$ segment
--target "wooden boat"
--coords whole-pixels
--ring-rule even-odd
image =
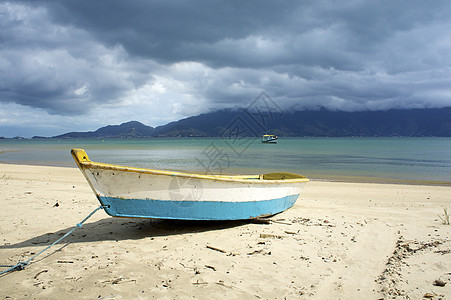
[[[230,220],[247,219],[267,216],[279,213],[293,206],[300,194],[302,188],[308,180],[305,176],[288,173],[272,173],[260,175],[206,175],[167,171],[136,168],[93,162],[89,158],[84,149],[71,149],[72,156],[98,199],[109,215],[116,217],[152,218],[171,219],[202,220]]]
[[[265,134],[267,135],[263,135],[261,141],[263,143],[273,143],[271,144],[277,143],[278,137],[275,135],[271,135]]]

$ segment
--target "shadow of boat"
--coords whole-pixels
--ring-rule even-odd
[[[178,220],[152,219],[106,218],[95,222],[87,223],[60,242],[59,245],[74,243],[85,243],[103,241],[138,240],[145,238],[157,237],[198,233],[216,230],[228,229],[248,224],[253,223],[253,220],[215,221],[200,221]],[[0,249],[11,249],[18,248],[47,246],[55,241],[71,230],[74,226],[57,231],[43,234],[18,243],[0,245]]]

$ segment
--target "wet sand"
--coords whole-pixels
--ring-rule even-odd
[[[42,254],[26,268],[0,277],[0,298],[5,299],[94,299],[180,299],[192,298],[209,299],[291,299],[304,298],[321,299],[398,298],[423,299],[451,299],[451,225],[442,225],[443,208],[451,209],[451,187],[441,186],[330,182],[311,181],[307,184],[295,207],[270,218],[269,224],[247,221],[219,222],[199,222],[111,218],[100,210],[80,228],[62,242]],[[99,205],[94,195],[79,170],[74,168],[48,167],[0,164],[1,215],[0,220],[0,264],[12,264],[26,260],[69,231]]]

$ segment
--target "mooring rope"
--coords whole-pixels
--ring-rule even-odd
[[[9,269],[0,272],[0,276],[9,272],[15,271],[19,271],[24,269],[38,256],[59,242],[68,236],[72,233],[79,228],[83,227],[83,223],[86,221],[99,210],[104,208],[107,207],[102,205],[93,210],[92,212],[73,228],[63,236],[30,258],[28,260],[19,262],[15,265],[0,265],[0,267],[7,268]]]

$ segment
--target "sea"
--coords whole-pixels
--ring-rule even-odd
[[[277,144],[262,144],[259,138],[175,138],[99,139],[0,139],[0,163],[76,167],[69,150],[75,148],[85,149],[92,161],[144,168],[193,172],[205,174],[259,174],[273,172],[288,172],[301,174],[313,180],[423,184],[451,185],[451,138],[427,137],[412,138],[408,137],[366,137],[326,138],[304,137],[290,138],[280,137]]]

